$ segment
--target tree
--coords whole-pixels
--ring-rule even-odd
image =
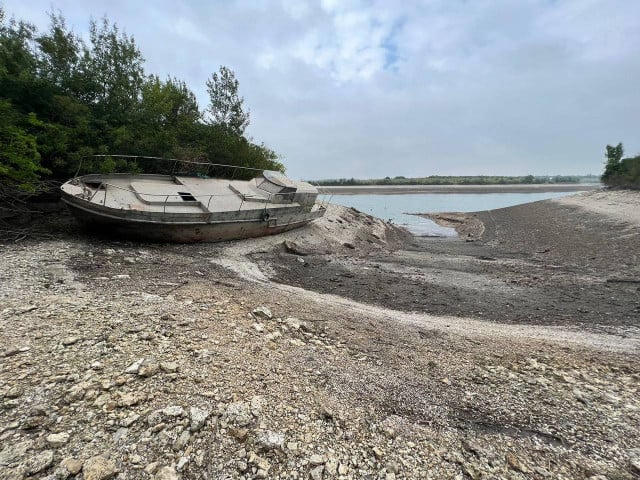
[[[136,44],[133,37],[120,32],[116,24],[112,24],[104,17],[100,23],[93,20],[90,23],[90,48],[85,50],[79,65],[83,79],[83,100],[95,106],[98,114],[111,125],[121,125],[128,120],[128,115],[132,110],[139,100],[142,85],[145,77],[143,67],[144,59]]]
[[[49,13],[50,23],[49,32],[36,38],[38,46],[38,68],[40,77],[56,87],[62,93],[74,96],[78,96],[82,87],[79,69],[79,65],[82,53],[87,49],[80,38],[67,29],[65,20],[60,13]]]
[[[250,111],[243,111],[243,105],[244,99],[238,95],[238,88],[239,84],[233,71],[225,66],[220,66],[219,73],[213,73],[211,77],[206,83],[207,89],[210,99],[210,103],[207,109],[210,124],[223,126],[229,129],[233,133],[239,136],[243,135],[246,128],[249,124]]]
[[[602,176],[602,180],[605,181],[612,176],[616,174],[620,167],[620,162],[624,154],[623,144],[619,143],[618,145],[614,147],[610,145],[606,145],[606,161],[605,168],[604,172]]]
[[[46,173],[46,169],[42,168],[40,164],[40,155],[37,149],[36,138],[18,125],[21,115],[12,108],[11,103],[5,100],[0,100],[0,180],[5,184],[16,186],[23,190],[34,191],[39,181],[39,173]],[[35,117],[32,113],[25,121],[35,121]]]

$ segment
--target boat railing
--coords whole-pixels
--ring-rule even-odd
[[[260,174],[266,170],[258,168],[185,160],[169,159],[161,157],[130,155],[103,155],[93,155],[82,157],[74,178],[78,182],[85,159],[96,158],[114,158],[138,160],[156,160],[174,163],[171,168],[171,175],[175,175],[178,164],[183,164],[206,168],[204,176],[208,174],[210,168],[227,168],[232,170],[231,181],[235,178],[238,171],[254,172]],[[167,204],[172,197],[182,198],[182,195],[150,193],[142,192],[108,182],[101,181],[95,190],[90,194],[91,190],[83,180],[83,184],[87,189],[87,199],[90,203],[102,189],[105,193],[105,202],[107,197],[106,192],[109,187],[131,193],[136,196],[153,197],[164,197],[163,206],[163,213],[166,213]],[[263,191],[264,196],[252,198],[264,204],[264,214],[270,205],[277,204],[291,203],[293,199],[291,192],[277,193]],[[211,213],[211,203],[214,198],[229,197],[236,197],[238,193],[228,194],[196,194],[192,196],[204,207],[204,201],[206,201],[206,210]],[[241,201],[237,211],[241,211],[246,201],[252,199],[240,194]],[[255,186],[259,188],[258,178],[253,178]],[[326,208],[325,203],[320,206]]]
[[[164,197],[163,204],[163,213],[166,213],[166,208],[170,198],[183,198],[178,194],[164,194],[140,192],[136,190],[104,181],[99,183],[95,190],[86,200],[91,203],[99,191],[104,191],[106,201],[108,188],[116,189],[128,192],[138,197],[142,196],[149,197]],[[229,197],[237,197],[237,193],[225,194],[196,194],[191,196],[199,203],[204,206],[203,200],[206,200],[206,210],[210,212],[211,203],[214,198]],[[282,200],[278,201],[278,197],[288,197],[291,193],[271,193],[265,192],[266,196],[262,197],[265,213],[268,206],[276,204],[288,203]],[[242,207],[245,202],[245,198],[241,196],[241,202],[237,211],[241,211]]]
[[[74,177],[75,178],[79,177],[86,160],[102,158],[105,159],[110,158],[127,160],[126,159],[137,161],[139,160],[146,161],[159,161],[171,164],[171,174],[175,175],[178,165],[189,165],[195,168],[201,167],[205,167],[205,171],[204,176],[207,176],[211,168],[217,168],[230,169],[232,173],[231,179],[235,178],[239,171],[262,173],[267,169],[215,163],[194,161],[190,160],[172,159],[162,157],[135,155],[128,155],[116,154],[112,155],[104,154],[82,156]]]

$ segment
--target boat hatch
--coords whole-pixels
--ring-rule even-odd
[[[269,193],[294,193],[297,189],[296,184],[287,178],[279,172],[269,171],[264,171],[262,179],[257,179],[257,187]]]
[[[183,201],[192,202],[198,201],[196,199],[191,193],[187,192],[177,192],[180,197],[181,197]]]

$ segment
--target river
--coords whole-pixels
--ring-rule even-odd
[[[409,213],[458,212],[468,212],[497,209],[525,203],[576,194],[577,192],[568,192],[503,193],[463,193],[395,194],[341,194],[325,195],[324,199],[336,204],[355,208],[363,212],[405,227],[415,235],[424,236],[441,236],[446,237],[457,236],[454,229],[440,226],[430,220]]]

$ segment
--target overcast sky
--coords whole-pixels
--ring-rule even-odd
[[[197,95],[201,108],[207,105],[205,81],[222,64],[234,69],[252,118],[247,134],[280,153],[291,177],[310,179],[348,177],[502,174],[577,174],[602,172],[604,145],[623,141],[627,154],[640,154],[640,0],[494,0],[356,1],[240,0],[236,1],[122,0],[49,1],[0,0],[7,13],[46,29],[50,7],[60,10],[75,32],[86,35],[89,18],[105,16],[133,35],[146,60],[146,72],[183,78]]]

